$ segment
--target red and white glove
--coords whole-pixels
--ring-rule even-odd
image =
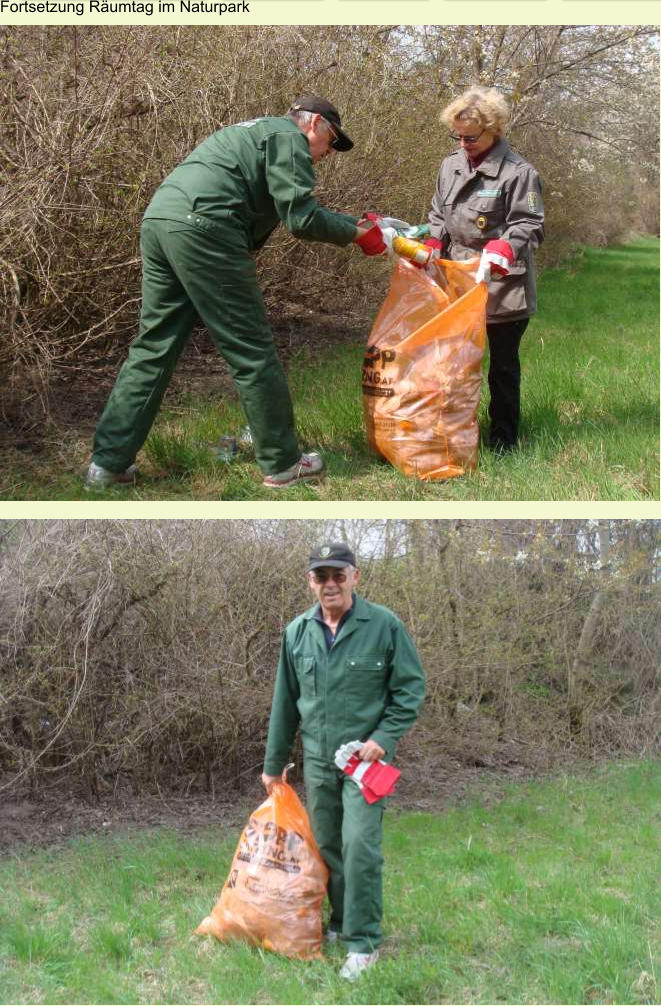
[[[425,239],[422,243],[427,246],[431,248],[436,252],[438,252],[438,255],[445,250],[444,242],[439,239],[431,237]]]
[[[515,260],[514,252],[509,242],[500,239],[491,240],[484,246],[476,276],[476,283],[489,282],[493,273],[497,276],[506,276],[509,272],[511,266]]]
[[[445,247],[443,242],[438,239],[430,237],[421,242],[425,246],[432,250],[429,259],[426,263],[421,263],[413,259],[409,259],[414,266],[421,269],[427,269],[435,259],[440,258]]]
[[[358,227],[370,226],[364,234],[355,239],[355,243],[360,247],[364,254],[370,256],[379,255],[388,251],[388,245],[386,241],[384,233],[380,224],[380,218],[374,213],[367,213],[358,223]]]
[[[380,228],[383,241],[386,247],[385,252],[392,257],[393,253],[393,239],[397,236],[398,232],[396,228],[399,225],[408,226],[405,222],[401,221],[396,218],[385,218],[374,212],[367,212],[359,222],[359,226],[364,225],[368,221],[374,223]]]
[[[335,764],[354,780],[360,788],[367,803],[372,804],[392,793],[401,774],[399,770],[381,760],[370,762],[361,760],[357,753],[363,746],[362,741],[354,741],[341,746],[335,753]]]

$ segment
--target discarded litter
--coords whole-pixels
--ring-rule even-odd
[[[238,446],[244,449],[253,447],[253,439],[250,427],[246,425],[240,431],[238,439]]]
[[[212,444],[212,451],[216,460],[226,462],[230,462],[234,460],[238,454],[238,449],[237,438],[233,436],[227,435],[221,437]]]
[[[486,340],[486,285],[474,282],[479,260],[457,261],[434,259],[422,270],[397,256],[388,294],[372,328],[365,356],[362,381],[365,422],[370,446],[404,473],[425,480],[439,480],[459,476],[476,466],[479,437],[477,418],[482,376],[481,366]]]
[[[286,781],[286,768],[282,780],[274,784],[267,798],[252,815],[241,836],[226,883],[213,910],[194,931],[198,934],[213,934],[219,941],[241,940],[290,957],[303,958],[320,958],[322,938],[322,905],[326,892],[328,872],[315,841],[307,813],[294,790]]]
[[[242,428],[237,436],[230,434],[226,434],[211,443],[211,450],[214,460],[224,462],[231,462],[237,459],[240,452],[249,452],[253,450],[254,446],[252,435],[250,427],[246,425]]]

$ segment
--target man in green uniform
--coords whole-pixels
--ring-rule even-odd
[[[318,603],[290,623],[284,631],[274,693],[262,779],[267,790],[279,778],[289,759],[296,731],[300,725],[304,756],[304,773],[308,807],[315,837],[330,872],[328,891],[331,909],[327,941],[342,939],[349,953],[339,974],[352,980],[377,960],[381,941],[382,896],[381,891],[382,860],[381,846],[383,801],[367,803],[359,786],[333,763],[336,750],[346,742],[363,741],[358,755],[364,762],[392,761],[397,741],[415,722],[424,694],[424,674],[415,648],[401,620],[387,608],[369,602],[353,593],[359,578],[355,557],[346,544],[332,541],[315,550],[310,557],[308,581]]]
[[[145,213],[141,230],[143,269],[142,305],[139,334],[131,347],[97,427],[87,479],[88,487],[135,481],[135,458],[150,430],[178,358],[199,315],[228,364],[251,431],[257,461],[267,486],[278,489],[319,474],[324,465],[318,453],[302,454],[297,443],[291,399],[285,374],[276,352],[256,274],[254,255],[281,221],[295,237],[343,246],[355,241],[368,256],[387,250],[378,225],[324,209],[315,199],[313,165],[335,151],[349,151],[354,144],[342,129],[338,111],[325,99],[308,95],[295,101],[286,116],[260,118],[222,128],[204,141],[161,183]]]

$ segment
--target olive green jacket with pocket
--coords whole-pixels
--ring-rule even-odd
[[[269,775],[279,775],[289,759],[297,729],[300,725],[304,755],[332,762],[337,748],[348,741],[373,739],[384,748],[386,761],[392,760],[397,742],[416,720],[425,690],[424,673],[415,647],[401,620],[387,608],[355,596],[353,612],[341,626],[331,648],[327,648],[323,627],[315,618],[320,606],[314,606],[291,622],[284,631],[276,680],[263,771]]]
[[[156,191],[144,217],[166,219],[192,226],[194,217],[213,234],[214,223],[233,224],[242,230],[249,251],[259,250],[280,221],[295,237],[345,246],[352,241],[356,232],[357,218],[328,210],[320,205],[314,196],[315,178],[308,140],[296,124],[288,117],[264,117],[228,126],[212,134],[195,148],[165,179]]]
[[[544,210],[539,175],[529,162],[511,148],[506,140],[501,138],[477,167],[472,170],[464,150],[458,150],[444,159],[440,168],[429,217],[431,235],[444,242],[447,254],[454,260],[465,260],[479,255],[487,241],[495,239],[507,240],[513,249],[515,260],[507,276],[493,280],[488,287],[487,322],[507,322],[529,317],[536,312],[536,286],[533,252],[544,238]]]

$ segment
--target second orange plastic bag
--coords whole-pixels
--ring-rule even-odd
[[[228,877],[214,908],[195,931],[199,934],[212,933],[219,941],[242,940],[290,957],[303,958],[321,958],[322,926],[322,904],[326,894],[328,871],[314,838],[307,813],[292,787],[283,780],[275,784],[265,802],[254,812],[241,836]]]
[[[393,272],[389,292],[373,325],[363,367],[363,400],[369,445],[404,473],[429,481],[459,476],[476,466],[479,436],[477,417],[481,385],[481,367],[486,338],[486,287],[473,279],[478,260],[462,262],[435,260],[431,276],[400,258]]]

